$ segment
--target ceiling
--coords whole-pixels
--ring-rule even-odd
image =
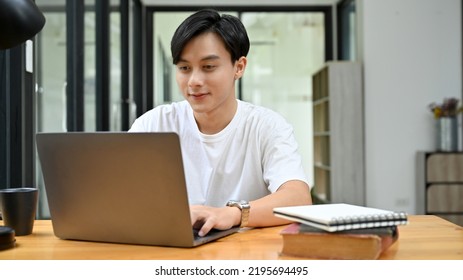
[[[331,5],[335,4],[339,2],[339,0],[285,0],[283,5],[281,0],[196,0],[194,5],[214,6],[218,6],[222,5],[227,6],[300,6],[323,5]],[[141,2],[147,6],[172,6],[173,4],[176,6],[192,6],[192,0],[141,0]]]
[[[305,6],[328,5],[332,5],[337,3],[341,0],[287,0],[283,1],[279,0],[196,0],[193,5],[203,6],[201,5],[208,6],[254,6]],[[192,0],[140,0],[145,6],[192,6]],[[36,0],[37,6],[46,6],[61,7],[65,5],[65,0]],[[117,0],[110,0],[111,6],[116,6],[120,2]],[[93,5],[95,0],[86,0],[86,5]]]

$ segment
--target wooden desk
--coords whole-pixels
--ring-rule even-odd
[[[189,260],[193,259],[220,260],[231,259],[235,260],[288,259],[290,258],[278,255],[282,248],[282,238],[279,234],[283,227],[275,227],[246,230],[219,240],[196,248],[188,249],[151,246],[145,246],[62,240],[54,237],[50,220],[39,220],[35,222],[33,235],[16,237],[17,243],[16,248],[0,251],[0,259],[88,259],[92,260],[101,259],[158,259],[169,260],[180,259]],[[448,260],[453,259],[463,259],[463,228],[435,216],[422,216],[409,216],[409,225],[399,227],[399,240],[382,255],[379,259],[429,259],[433,260],[438,259]]]

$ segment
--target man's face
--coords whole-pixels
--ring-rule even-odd
[[[207,114],[213,116],[218,113],[225,114],[234,107],[235,101],[235,80],[242,76],[245,64],[239,61],[246,60],[244,57],[234,63],[231,62],[231,57],[220,38],[215,33],[207,32],[195,37],[185,45],[177,65],[176,77],[177,83],[183,95],[192,107],[195,114]]]

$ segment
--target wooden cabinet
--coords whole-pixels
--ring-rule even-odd
[[[419,152],[417,158],[417,214],[430,214],[437,215],[452,222],[463,226],[463,153],[459,152]]]
[[[362,77],[361,64],[354,62],[329,62],[312,76],[313,95],[313,123],[314,161],[314,196],[330,202],[341,202],[364,205],[365,201],[364,170],[363,96],[362,91]]]

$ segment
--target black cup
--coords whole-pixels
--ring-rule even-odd
[[[36,213],[38,198],[38,190],[35,188],[14,188],[0,189],[0,208],[4,225],[14,229],[16,236],[27,235],[32,233]]]

